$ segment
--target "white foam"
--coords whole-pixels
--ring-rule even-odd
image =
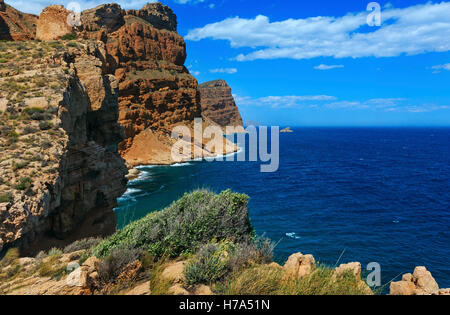
[[[294,239],[300,239],[301,237],[295,234],[297,233],[293,232],[290,232],[292,233],[286,233],[286,236]]]
[[[179,167],[191,165],[190,163],[186,162],[182,163],[176,163],[171,165],[171,167]]]

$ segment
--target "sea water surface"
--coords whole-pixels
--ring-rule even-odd
[[[154,211],[160,210],[184,194],[198,188],[208,188],[217,192],[230,188],[235,191],[248,194],[251,198],[249,206],[251,221],[259,235],[264,235],[279,243],[275,250],[276,261],[283,262],[291,253],[313,254],[317,261],[333,266],[337,263],[360,261],[364,269],[371,262],[378,262],[381,266],[383,285],[403,273],[412,272],[415,266],[425,265],[431,272],[441,287],[450,287],[450,128],[294,128],[294,133],[280,134],[280,167],[276,173],[260,173],[260,162],[214,162],[200,161],[167,166],[142,167],[139,179],[130,182],[126,194],[120,198],[117,213],[119,228]]]

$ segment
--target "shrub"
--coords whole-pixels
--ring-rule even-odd
[[[104,282],[108,282],[114,279],[119,276],[125,266],[139,258],[141,251],[137,249],[124,249],[121,248],[112,250],[110,254],[102,260],[98,268],[100,277]]]
[[[272,241],[266,238],[259,238],[249,240],[236,245],[233,252],[230,256],[228,261],[229,269],[235,271],[249,266],[255,264],[264,264],[272,262],[273,258],[273,252],[275,245]]]
[[[62,251],[60,249],[56,248],[51,248],[48,252],[48,256],[50,256],[61,257],[62,253]]]
[[[165,269],[165,262],[166,262],[165,258],[161,258],[154,264],[151,270],[149,275],[150,289],[151,295],[169,295],[169,290],[173,283],[171,279],[162,276],[162,274]]]
[[[2,260],[0,261],[0,265],[4,267],[14,263],[18,260],[20,256],[19,249],[16,248],[12,248],[8,250]]]
[[[150,214],[144,218],[130,224],[121,231],[117,232],[94,248],[93,253],[99,257],[107,256],[114,248],[143,249],[158,258],[165,254],[169,257],[177,257],[181,255],[195,252],[203,245],[214,239],[221,240],[232,240],[236,242],[241,242],[254,235],[253,229],[250,223],[247,210],[248,196],[231,192],[230,190],[217,194],[204,190],[200,190],[184,196],[164,210]]]
[[[65,274],[67,269],[67,265],[65,264],[61,264],[59,261],[59,256],[57,255],[53,255],[48,258],[42,260],[39,265],[38,270],[38,274],[43,277],[48,277],[55,278],[59,279],[61,277]]]
[[[77,38],[76,34],[72,33],[68,33],[61,37],[62,40],[75,40]]]
[[[28,107],[24,109],[24,112],[29,115],[30,115],[37,113],[44,113],[44,110],[42,108],[38,107]]]
[[[101,238],[86,238],[73,242],[75,243],[70,244],[64,248],[63,252],[65,253],[69,253],[78,251],[83,250],[88,250],[95,246],[99,244],[102,240]]]
[[[51,129],[53,125],[52,124],[50,121],[43,121],[39,123],[39,126],[40,130],[47,130]]]
[[[184,270],[185,280],[186,278],[186,284],[190,285],[201,284],[208,284],[213,283],[223,278],[228,272],[227,256],[229,251],[227,249],[232,245],[224,243],[220,244],[216,243],[209,243],[202,248],[193,260],[190,261],[186,266]]]
[[[19,184],[17,184],[15,188],[19,190],[26,190],[30,188],[31,186],[31,179],[27,177],[24,177],[20,179]]]
[[[0,194],[0,203],[7,203],[12,201],[12,195],[9,191],[9,193]]]

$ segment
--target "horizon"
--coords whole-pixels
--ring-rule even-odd
[[[250,0],[245,2],[205,0],[169,0],[160,2],[171,7],[178,18],[178,33],[185,38],[188,56],[185,65],[200,83],[216,79],[224,79],[231,87],[244,121],[254,121],[262,125],[275,125],[308,127],[450,127],[450,95],[448,87],[450,82],[450,1],[380,1],[381,26],[367,26],[366,18],[374,12],[367,11],[368,1],[349,1],[341,4],[328,0],[309,2],[287,1],[280,3]],[[37,0],[31,3],[21,0],[5,0],[6,3],[24,12],[39,14],[39,10],[55,1]],[[115,1],[125,9],[136,9],[151,1],[136,0],[131,2]],[[112,1],[76,1],[82,10]],[[67,7],[71,1],[56,1]]]

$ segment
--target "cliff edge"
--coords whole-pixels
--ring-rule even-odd
[[[83,237],[97,235],[105,236],[114,232],[116,228],[114,208],[118,197],[125,191],[127,169],[117,150],[118,144],[123,138],[123,131],[118,122],[118,86],[115,76],[105,73],[105,45],[96,41],[74,42],[30,42],[0,42],[4,60],[0,69],[0,125],[2,158],[0,164],[0,250],[13,246],[21,247],[25,252],[33,252],[40,249],[67,243]],[[24,54],[17,54],[18,45],[26,46]]]
[[[243,122],[238,108],[236,104],[230,86],[223,80],[214,80],[199,85],[199,89],[201,97],[202,116],[211,120],[223,128],[228,126],[233,127],[240,127],[241,131],[243,131]]]
[[[32,14],[27,14],[19,11],[6,4],[4,0],[0,0],[0,40],[26,40],[33,39],[35,36],[36,25],[38,17]]]

